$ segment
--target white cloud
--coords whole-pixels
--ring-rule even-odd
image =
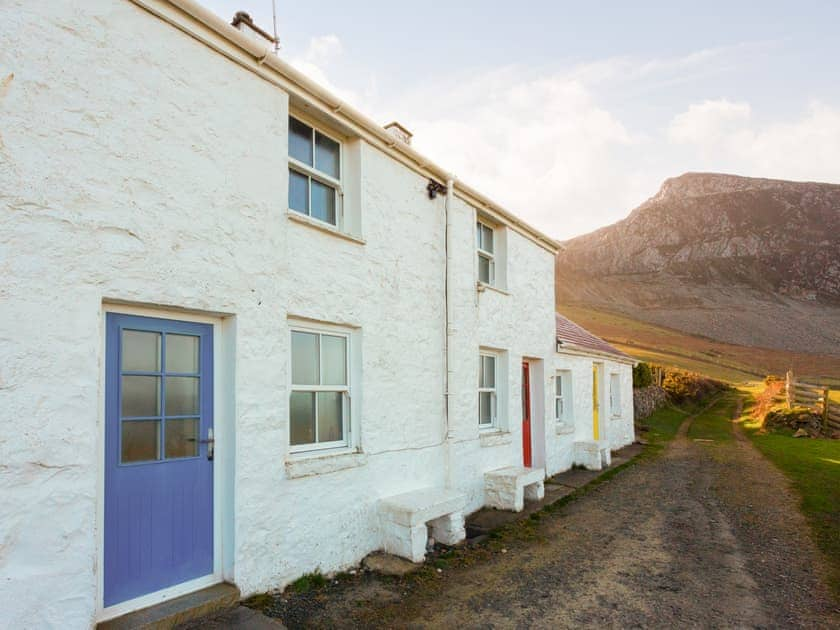
[[[731,102],[724,99],[718,100],[707,100],[701,103],[689,105],[688,110],[675,116],[672,120],[668,129],[668,135],[671,141],[679,143],[693,143],[699,145],[713,146],[726,141],[741,130],[744,124],[749,123],[751,116],[751,108],[749,104],[740,102]]]
[[[837,182],[840,176],[840,109],[818,101],[811,102],[803,114],[790,120],[756,121],[750,104],[720,100],[691,105],[686,111],[675,116],[668,127],[668,137],[671,143],[690,153],[695,170],[724,170],[744,175]]]
[[[333,34],[311,37],[307,47],[303,54],[290,57],[287,62],[312,80],[327,89],[346,102],[354,103],[358,102],[359,98],[357,91],[342,87],[332,82],[329,77],[336,64],[341,61],[344,52],[342,43],[339,37]]]
[[[415,147],[470,184],[548,233],[558,237],[566,237],[592,228],[594,216],[607,223],[611,218],[609,208],[626,209],[630,198],[635,198],[634,168],[621,168],[615,157],[644,142],[644,136],[634,137],[614,115],[599,106],[582,82],[564,75],[534,76],[521,67],[508,67],[487,72],[462,81],[453,80],[437,85],[425,86],[426,99],[419,94],[407,94],[401,102],[402,121],[415,133]]]

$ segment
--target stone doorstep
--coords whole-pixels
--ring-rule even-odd
[[[136,611],[97,624],[97,630],[168,630],[189,621],[217,614],[220,612],[237,606],[240,599],[240,592],[238,588],[228,583],[221,583]]]
[[[571,469],[548,478],[545,482],[545,497],[539,501],[526,501],[523,511],[519,512],[513,512],[491,508],[483,508],[473,513],[466,518],[466,527],[469,539],[473,539],[477,536],[485,535],[504,525],[527,518],[547,505],[555,502],[584,486],[615,467],[631,460],[644,450],[644,445],[633,444],[622,448],[613,456],[611,467],[598,471],[593,471],[582,469]]]

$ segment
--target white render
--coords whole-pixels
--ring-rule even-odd
[[[11,627],[89,628],[109,613],[102,608],[104,317],[110,311],[207,322],[214,326],[217,453],[215,468],[217,550],[215,579],[234,582],[244,596],[284,586],[306,572],[344,570],[385,545],[380,500],[426,488],[446,488],[463,497],[460,517],[485,505],[484,473],[501,467],[522,465],[521,384],[523,358],[531,364],[534,464],[552,474],[572,466],[572,443],[585,437],[585,379],[576,382],[582,422],[572,433],[559,431],[553,418],[553,377],[560,364],[585,371],[586,358],[555,355],[553,249],[502,213],[457,190],[450,202],[449,415],[445,395],[446,194],[428,199],[424,169],[370,136],[341,112],[323,114],[307,94],[202,24],[159,0],[150,3],[196,36],[192,37],[128,0],[40,3],[13,0],[0,5],[0,291],[0,417],[6,430],[0,440],[0,590],[4,623]],[[352,402],[351,446],[338,452],[289,453],[290,326],[336,327],[350,335]],[[288,212],[287,121],[290,109],[302,117],[309,116],[343,139],[347,236]],[[499,427],[479,431],[476,387],[479,349],[495,350],[500,357]],[[502,251],[496,261],[501,287],[476,289],[475,216],[495,222]],[[612,449],[632,441],[632,391],[608,429]],[[461,536],[455,519],[433,523],[445,538]],[[604,360],[605,370],[622,370],[628,365]]]
[[[571,401],[571,416],[566,423],[558,423],[551,417],[552,431],[546,431],[547,450],[549,454],[546,469],[549,476],[568,469],[575,465],[598,470],[610,463],[610,453],[630,444],[635,440],[633,414],[632,360],[628,358],[613,357],[583,350],[562,350],[555,353],[553,364],[555,379],[558,371],[567,371],[571,377],[572,384]],[[598,366],[601,377],[600,400],[600,440],[594,441],[593,418],[593,365]],[[610,409],[609,388],[611,374],[618,374],[621,391],[619,409]]]

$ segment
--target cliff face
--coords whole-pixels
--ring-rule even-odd
[[[725,175],[689,173],[666,181],[658,193],[636,209],[624,220],[590,234],[571,240],[558,258],[559,268],[593,277],[617,275],[666,273],[703,283],[743,284],[759,290],[832,302],[840,300],[840,185],[792,182]]]
[[[665,181],[658,193],[617,223],[569,241],[557,260],[557,304],[578,303],[613,309],[642,319],[729,342],[797,350],[840,353],[840,185],[760,179],[718,174],[690,173]]]

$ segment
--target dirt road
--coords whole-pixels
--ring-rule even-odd
[[[421,582],[366,580],[340,587],[338,592],[309,596],[305,604],[290,602],[283,619],[288,626],[347,627],[369,626],[474,628],[661,627],[840,627],[840,611],[819,578],[819,560],[785,478],[745,440],[734,435],[712,441],[696,441],[688,433],[690,418],[661,455],[628,468],[590,493],[539,520],[531,540],[512,541],[502,554],[498,548],[475,562],[445,570],[436,577]]]

